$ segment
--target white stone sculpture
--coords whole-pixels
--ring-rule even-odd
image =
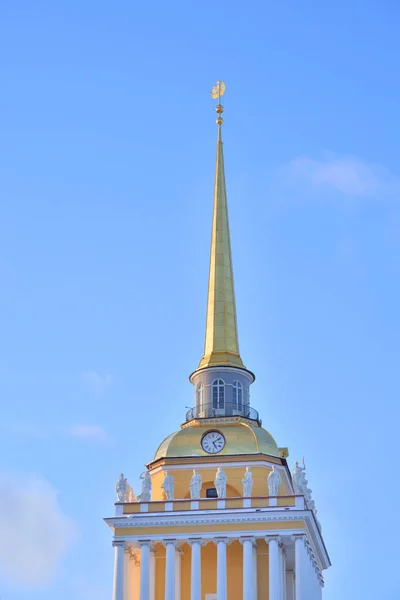
[[[151,497],[152,485],[150,476],[147,470],[140,475],[140,479],[142,480],[142,491],[138,499],[139,499],[140,502],[147,502],[151,501]]]
[[[125,476],[121,473],[116,485],[116,493],[118,501],[119,502],[125,502],[125,497],[128,490],[129,486],[127,479],[123,477]]]
[[[306,470],[304,459],[303,460],[303,467],[300,467],[297,461],[294,464],[294,469],[292,474],[292,478],[295,494],[299,494],[304,495],[308,508],[312,511],[314,515],[319,528],[321,531],[321,525],[317,517],[317,510],[315,506],[315,503],[312,497],[312,490],[308,486],[308,482],[305,473],[305,468]]]
[[[170,475],[168,475],[168,471],[166,469],[163,482],[161,486],[164,491],[164,496],[167,501],[175,499],[174,498],[174,477]]]
[[[190,482],[190,493],[191,499],[192,499],[196,500],[200,498],[200,496],[202,485],[202,479],[200,475],[196,469],[193,470],[193,475]]]
[[[216,478],[214,482],[214,483],[217,493],[218,498],[225,498],[226,496],[226,491],[227,477],[225,473],[221,467],[217,468]]]
[[[267,481],[268,482],[269,496],[275,497],[278,496],[278,489],[281,484],[281,478],[279,473],[276,469],[274,465],[273,464],[272,469],[272,470],[268,476]]]
[[[247,466],[245,472],[244,478],[242,479],[243,489],[243,497],[251,497],[253,485],[253,481],[252,474],[250,467]]]
[[[294,469],[292,474],[292,478],[294,490],[295,494],[301,494],[306,496],[307,490],[307,481],[305,475],[305,464],[303,458],[303,467],[300,467],[297,461],[294,464]]]

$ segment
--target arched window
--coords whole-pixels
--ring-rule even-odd
[[[218,410],[223,410],[225,402],[225,385],[223,379],[218,379],[213,381],[212,388],[212,399],[213,409]]]
[[[241,382],[237,380],[233,382],[233,408],[236,410],[242,411],[243,407],[243,386]]]
[[[203,383],[199,383],[197,386],[196,391],[196,403],[197,407],[200,407],[202,405],[203,401]]]

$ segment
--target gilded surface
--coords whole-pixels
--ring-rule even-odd
[[[218,133],[214,195],[214,200],[208,293],[204,355],[199,364],[199,368],[218,365],[244,367],[239,351],[232,262],[227,203],[224,167],[223,146],[221,136],[221,124],[218,124]]]
[[[217,458],[225,455],[254,454],[262,453],[271,456],[280,457],[279,449],[273,437],[264,428],[249,425],[245,423],[225,424],[215,422],[212,428],[222,432],[226,440],[226,444],[223,450],[219,453]],[[204,426],[187,427],[169,436],[162,442],[157,451],[154,460],[165,457],[172,457],[193,456],[194,454],[198,456],[210,456],[201,448],[201,439],[204,433],[210,429],[210,425],[202,425]]]
[[[224,82],[222,81],[217,81],[216,85],[212,87],[211,96],[214,99],[219,99],[225,92],[226,87]]]

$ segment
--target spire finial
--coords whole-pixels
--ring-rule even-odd
[[[224,167],[223,148],[221,133],[223,107],[220,102],[221,97],[225,91],[225,82],[217,81],[216,85],[212,88],[211,97],[218,100],[218,105],[216,106],[218,131],[214,193],[214,203],[210,260],[205,342],[204,353],[198,368],[203,368],[215,366],[227,366],[244,368],[239,352],[232,264]]]
[[[218,139],[220,142],[221,132],[221,126],[223,122],[222,114],[224,110],[224,108],[221,104],[220,100],[222,95],[224,95],[226,87],[223,81],[218,80],[215,86],[213,86],[211,93],[211,97],[214,99],[218,99],[218,104],[215,109],[218,115],[216,122],[218,126]]]

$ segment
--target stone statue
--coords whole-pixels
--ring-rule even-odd
[[[243,497],[251,497],[252,492],[253,482],[252,473],[250,467],[247,466],[245,472],[244,478],[242,479],[243,489]]]
[[[116,493],[118,501],[119,502],[125,502],[125,497],[128,490],[129,486],[127,479],[123,477],[125,476],[121,473],[116,485]]]
[[[303,458],[303,467],[300,467],[297,461],[294,464],[294,469],[292,474],[292,478],[294,490],[295,494],[301,494],[307,496],[307,481],[305,475],[305,464]]]
[[[293,486],[295,494],[303,495],[305,499],[308,509],[312,511],[315,517],[318,526],[321,531],[321,525],[317,517],[317,510],[314,501],[312,497],[312,490],[308,486],[308,481],[306,478],[305,471],[306,467],[303,457],[303,467],[300,467],[297,461],[294,463],[294,467],[292,475]]]
[[[166,469],[163,482],[161,486],[164,491],[164,496],[167,501],[175,499],[174,498],[174,477],[170,475],[168,475],[168,471]]]
[[[216,478],[214,482],[214,483],[217,493],[218,498],[226,498],[226,491],[227,477],[225,473],[221,467],[217,468]]]
[[[140,479],[142,480],[142,492],[138,499],[139,499],[140,502],[147,502],[151,501],[151,497],[152,485],[150,476],[147,470],[140,475]]]
[[[190,482],[190,493],[191,499],[192,499],[196,500],[200,498],[200,496],[202,485],[202,480],[200,475],[196,469],[193,470],[193,475]]]
[[[269,496],[275,497],[278,496],[278,489],[281,483],[281,480],[279,472],[276,469],[274,465],[273,464],[272,469],[272,470],[268,476],[267,481],[268,482]]]

